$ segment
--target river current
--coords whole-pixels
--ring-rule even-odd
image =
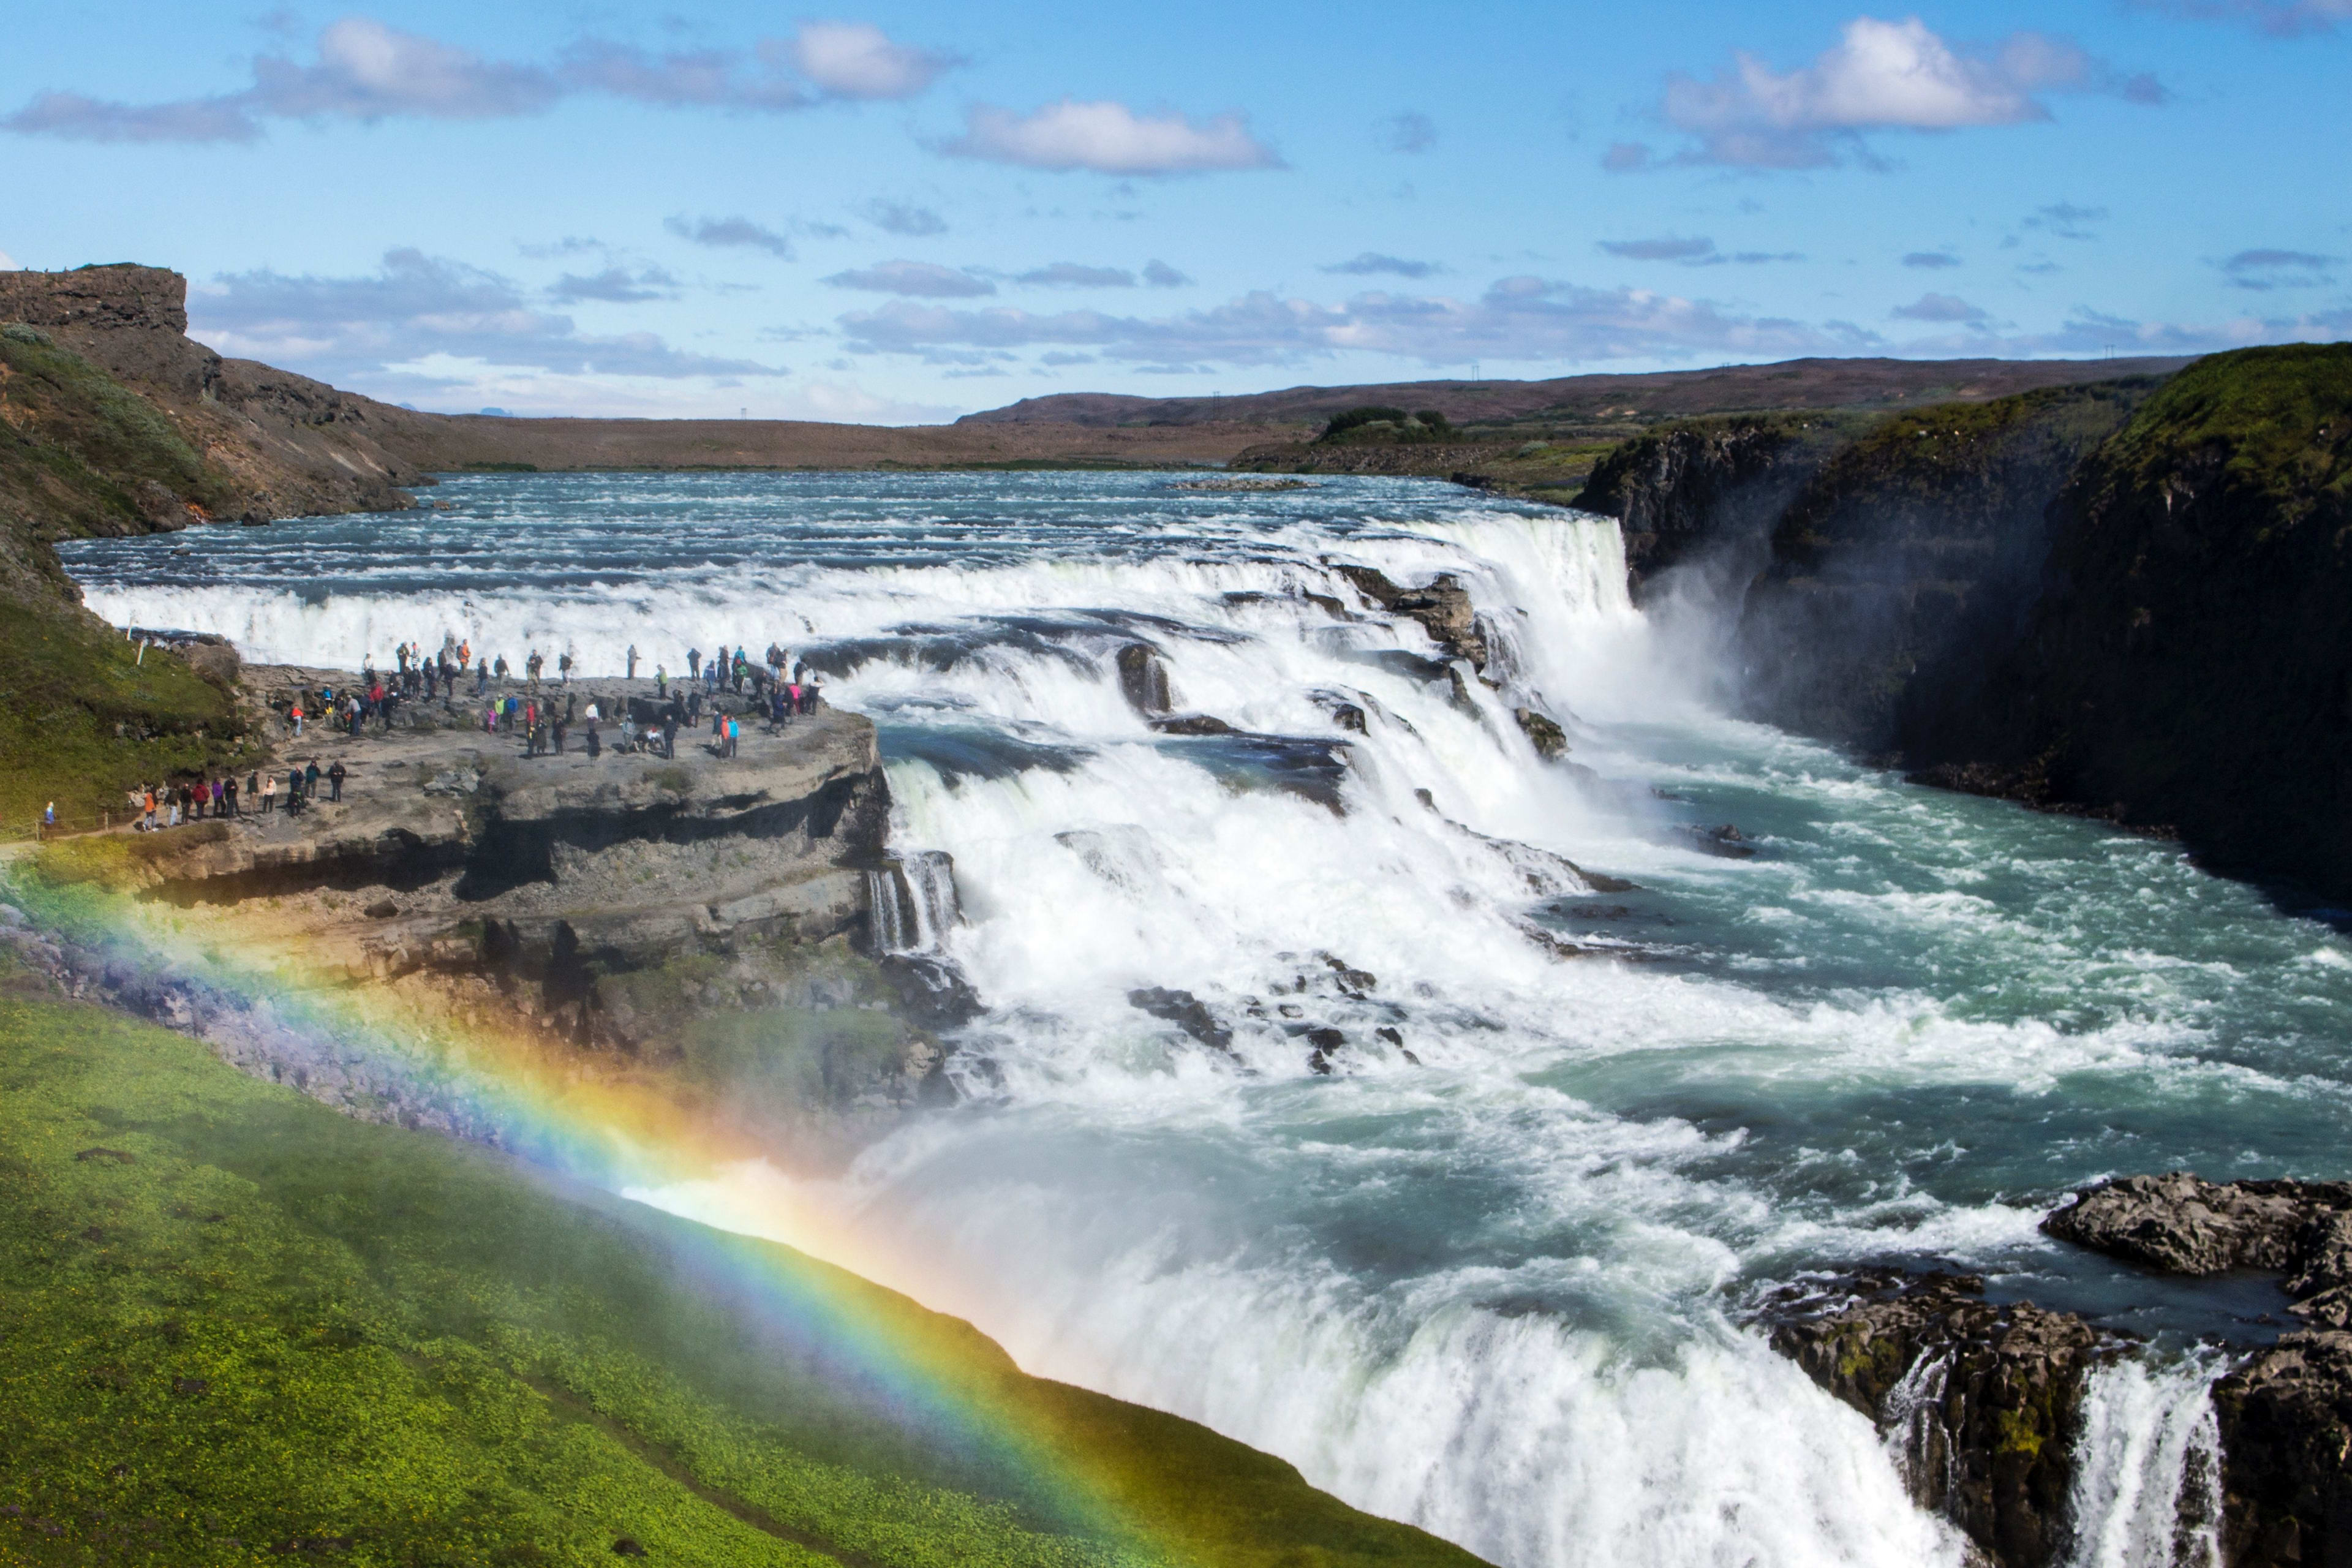
[[[462,476],[428,493],[443,509],[63,547],[93,609],[114,622],[225,633],[251,658],[348,666],[450,631],[517,665],[532,647],[616,674],[628,644],[682,673],[686,648],[779,642],[829,671],[827,696],[881,726],[901,855],[951,870],[958,910],[908,911],[896,935],[958,966],[985,1004],[950,1062],[963,1098],[872,1146],[824,1195],[922,1272],[928,1304],[971,1318],[1031,1370],[1181,1413],[1294,1461],[1318,1485],[1509,1565],[1958,1563],[1959,1541],[1906,1499],[1895,1450],[1740,1323],[1770,1284],[1860,1261],[1939,1265],[2152,1337],[2149,1357],[2098,1374],[2082,1441],[2077,1561],[2102,1568],[2213,1561],[2209,1533],[2173,1528],[2210,1463],[2210,1340],[2276,1333],[2274,1285],[2167,1286],[2060,1247],[2034,1226],[2057,1196],[2103,1174],[2192,1168],[2208,1176],[2338,1175],[2352,1108],[2352,944],[2148,838],[1908,784],[1819,744],[1725,716],[1705,647],[1632,605],[1615,524],[1420,482],[1345,479],[1267,494],[1189,490],[1165,474]],[[1351,587],[1338,564],[1466,584],[1496,650],[1483,683]],[[1226,721],[1233,735],[1158,734],[1121,694],[1118,650],[1154,647],[1177,710]],[[1189,992],[1232,1038],[1221,1050],[1129,998]],[[1526,707],[1562,724],[1569,762],[1544,761],[1512,715]],[[724,1186],[643,1196],[726,1224]]]

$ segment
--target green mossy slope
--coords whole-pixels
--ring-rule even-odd
[[[0,1561],[31,1563],[245,1564],[321,1552],[357,1565],[609,1563],[625,1540],[658,1563],[1086,1566],[1152,1561],[1259,1565],[1472,1564],[1475,1560],[1417,1531],[1362,1515],[1307,1487],[1289,1467],[1181,1421],[1023,1374],[971,1328],[795,1254],[543,1182],[494,1153],[418,1132],[354,1123],[279,1088],[240,1077],[187,1039],[94,1008],[45,999],[22,977],[0,985]],[[746,1272],[762,1280],[761,1301],[808,1291],[911,1346],[1113,1499],[1118,1540],[1005,1467],[988,1445],[915,1439],[811,1369],[829,1353],[745,1295]]]
[[[51,800],[63,825],[75,829],[97,826],[101,811],[123,821],[127,788],[216,766],[252,763],[239,738],[243,726],[226,685],[200,674],[171,651],[152,648],[145,655],[95,618],[58,601],[11,601],[0,595],[0,837],[21,837]]]
[[[0,326],[0,511],[30,525],[40,539],[149,531],[189,503],[209,510],[230,504],[235,494],[233,481],[190,446],[154,404],[125,388],[106,373],[32,328]]]

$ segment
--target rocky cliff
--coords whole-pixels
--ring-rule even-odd
[[[1727,570],[1742,582],[1763,565],[1763,550],[1783,509],[1853,427],[1853,419],[1823,412],[1787,416],[1732,416],[1676,422],[1626,441],[1600,460],[1572,506],[1619,520],[1636,601],[1648,597],[1661,575],[1677,565]]]
[[[153,834],[68,842],[38,861],[40,876],[181,909],[211,946],[332,993],[366,992],[370,1011],[425,1029],[504,1032],[596,1071],[658,1074],[685,1093],[714,1095],[814,1156],[937,1088],[935,1027],[958,1016],[960,993],[945,971],[888,950],[876,926],[876,900],[900,894],[885,841],[888,795],[871,721],[830,710],[764,733],[746,717],[740,755],[721,759],[684,733],[675,760],[645,752],[527,756],[515,738],[485,734],[462,712],[411,703],[390,731],[354,736],[312,729],[296,747],[279,719],[251,716],[293,760],[347,771],[340,802],[207,820]],[[429,1125],[444,1113],[371,1074],[342,1084],[353,1068],[184,978],[84,963],[100,993],[150,1016],[204,1034],[232,1061],[273,1077],[301,1073],[311,1091],[363,1112],[374,1106]],[[331,673],[262,668],[244,672],[255,707],[283,711],[285,697]]]
[[[2352,889],[2352,837],[2345,832],[2352,789],[2352,344],[2249,350],[2210,357],[2178,375],[2071,473],[2049,510],[2050,560],[2015,647],[1986,668],[1979,689],[1914,736],[1913,758],[1941,781],[2095,810],[2126,823],[2174,828],[2216,868],[2268,879],[2290,879],[2329,899]]]
[[[2084,455],[2115,432],[2158,384],[2147,378],[2041,391],[1980,404],[1951,405],[1890,416],[1838,448],[1801,483],[1771,524],[1769,552],[1738,608],[1742,688],[1751,712],[1788,728],[1840,740],[1871,752],[1916,752],[1977,689],[1985,670],[2017,642],[2050,548],[2043,513]]]
[[[2301,885],[2326,900],[2352,891],[2352,839],[2341,830],[2352,789],[2352,571],[2343,542],[2352,487],[2352,344],[2249,350],[2207,358],[2164,383],[2142,376],[1799,432],[1795,421],[1693,421],[1630,441],[1600,465],[1580,504],[1622,519],[1638,593],[1690,582],[1727,636],[1741,702],[1755,716],[1897,759],[1928,781],[2177,832],[2218,870]]]
[[[0,272],[0,322],[13,326],[0,354],[0,415],[19,440],[11,460],[0,460],[0,498],[14,500],[15,522],[41,533],[144,531],[212,520],[259,521],[284,516],[392,508],[408,504],[399,487],[430,480],[381,446],[386,416],[402,413],[291,373],[222,356],[186,337],[185,279],[166,269],[120,264],[55,273]],[[51,500],[48,506],[28,506],[26,492]],[[27,483],[28,466],[47,483]]]

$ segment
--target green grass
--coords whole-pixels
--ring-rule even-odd
[[[355,1123],[280,1088],[240,1077],[187,1038],[47,996],[16,976],[0,989],[0,1561],[28,1563],[255,1564],[321,1551],[353,1565],[609,1563],[625,1537],[660,1563],[1066,1567],[1155,1560],[1278,1568],[1473,1563],[1466,1554],[1315,1493],[1288,1467],[1184,1422],[1019,1373],[992,1344],[964,1325],[783,1248],[730,1237],[539,1178],[494,1153],[420,1132]],[[1089,1476],[1133,1529],[1108,1540],[986,1447],[913,1437],[822,1373],[825,1344],[793,1337],[768,1303],[800,1294],[841,1304],[1043,1446],[1050,1465]]]
[[[2352,496],[2352,342],[2246,349],[2207,356],[2171,377],[2099,456],[2108,473],[2124,486],[2146,489],[2162,485],[2170,475],[2200,479],[2217,469],[2223,486],[2275,509],[2288,526],[2331,498],[2338,506]]]
[[[61,821],[73,827],[95,826],[102,810],[122,821],[128,787],[221,765],[251,766],[234,703],[226,690],[168,651],[150,649],[143,658],[121,636],[65,605],[0,601],[0,836],[21,832],[54,799]]]
[[[227,504],[235,493],[233,480],[197,454],[157,408],[79,356],[58,346],[44,334],[20,326],[0,329],[0,510],[32,525],[42,538],[147,531],[137,491],[152,482],[173,498],[210,510]]]

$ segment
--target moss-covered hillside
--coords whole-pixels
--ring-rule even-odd
[[[0,1562],[225,1565],[314,1556],[386,1568],[646,1562],[707,1564],[903,1564],[909,1568],[1161,1563],[1470,1567],[1475,1560],[1421,1533],[1359,1513],[1307,1487],[1289,1467],[1188,1423],[1023,1374],[973,1330],[795,1254],[542,1181],[493,1153],[419,1132],[352,1122],[283,1089],[243,1078],[184,1037],[48,996],[29,975],[0,967]],[[847,1306],[852,1322],[913,1347],[1045,1457],[1045,1472],[1083,1474],[1109,1507],[1090,1519],[987,1444],[932,1438],[894,1402],[832,1373],[833,1352],[772,1307],[798,1294]]]
[[[51,335],[26,325],[0,326],[0,512],[40,539],[147,531],[192,521],[232,502],[236,489],[229,477],[191,447],[159,409],[90,362],[58,345]]]

